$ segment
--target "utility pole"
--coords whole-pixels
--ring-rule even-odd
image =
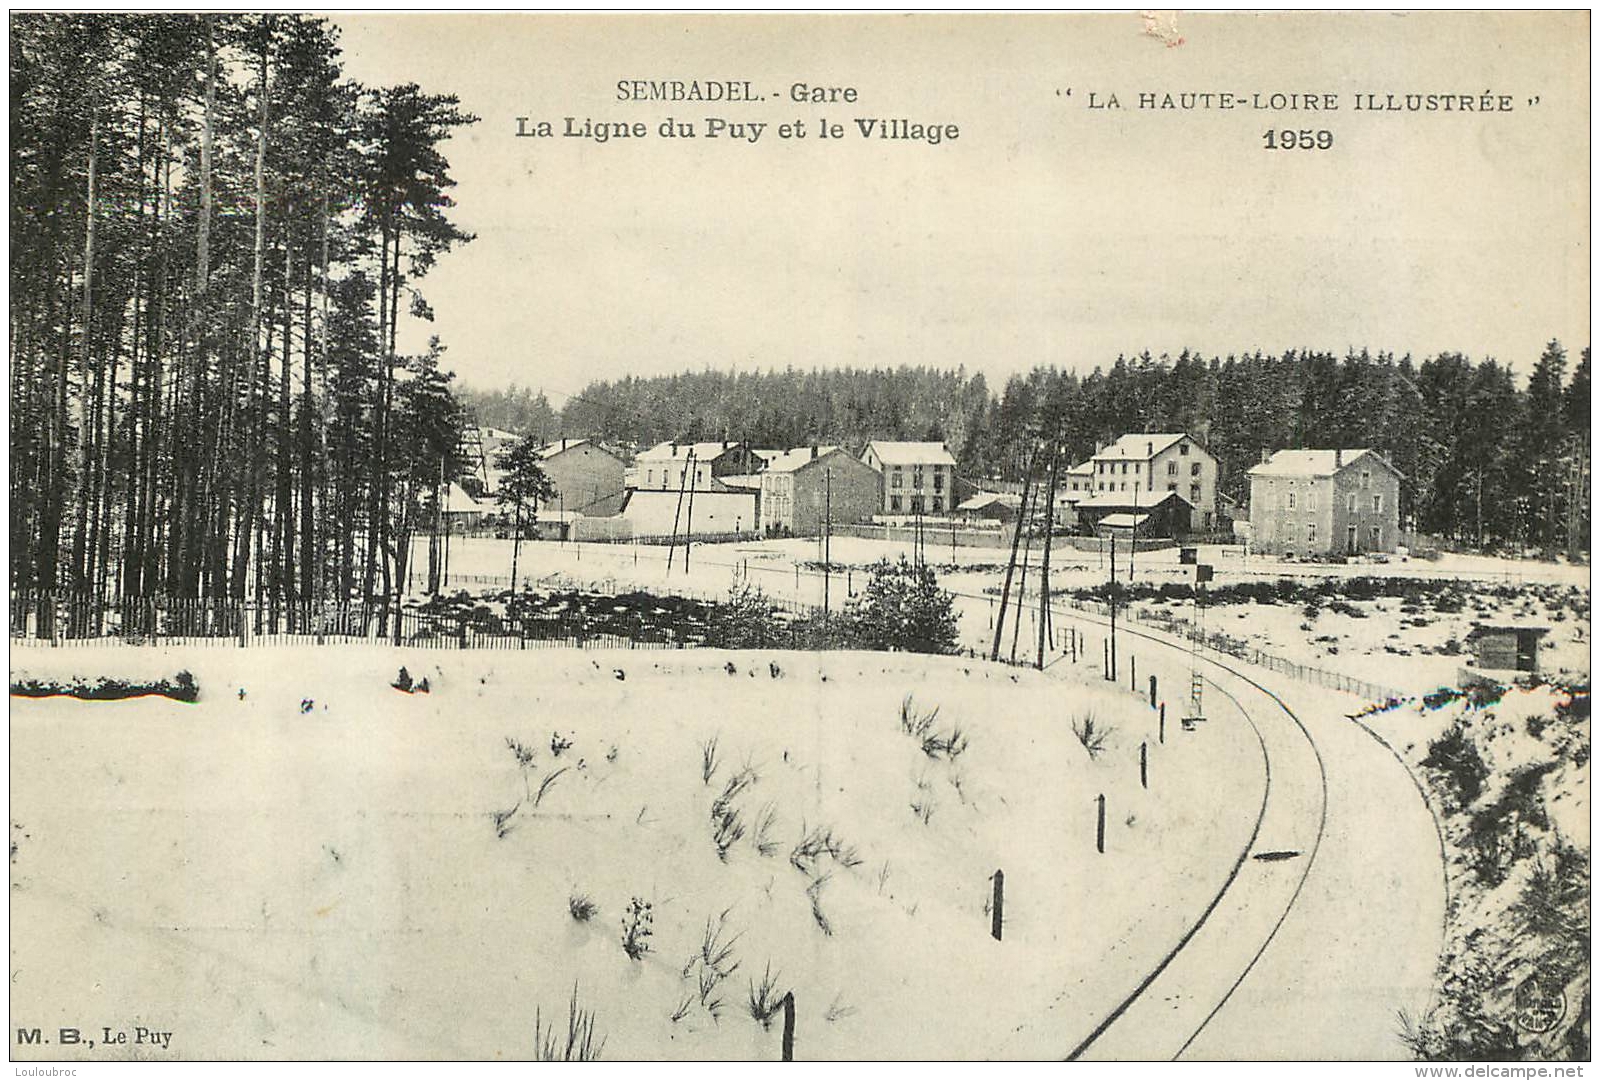
[[[1022,507],[1019,513],[1002,590],[1001,603],[995,626],[995,632],[990,661],[998,661],[1011,585],[1016,564],[1017,552],[1022,533],[1026,526],[1025,513],[1038,446],[1035,444],[1031,450],[1023,482]]]
[[[1043,670],[1048,626],[1049,579],[1051,551],[1053,532],[1053,514],[1060,453],[1059,439],[1051,443],[1051,456],[1049,478],[1045,508],[1045,534],[1041,572],[1040,601],[1036,668]]]
[[[1021,572],[1019,579],[1013,624],[1013,635],[1010,650],[1010,662],[1015,664],[1020,631],[1020,624],[1026,596],[1026,580],[1031,552],[1031,532],[1025,540],[1022,547]],[[1025,505],[1021,510],[1021,520],[1024,525],[1028,522],[1028,509]],[[1038,489],[1034,489],[1033,496],[1036,505],[1038,497]]]
[[[831,466],[825,469],[825,515],[824,548],[824,616],[828,615],[830,608],[831,565]]]
[[[691,447],[686,461],[684,470],[680,473],[680,488],[674,517],[673,532],[669,547],[669,557],[667,568],[669,575],[672,568],[673,559],[678,535],[679,519],[683,508],[684,496],[684,488],[688,475],[688,467],[692,464],[694,449]],[[666,481],[663,477],[663,489],[665,489]]]
[[[690,552],[692,544],[692,515],[696,481],[691,471],[690,475],[687,512],[687,520],[684,537],[685,543],[685,570],[686,576],[690,569]],[[686,465],[690,470],[694,465],[694,451],[691,447]]]
[[[1117,668],[1115,639],[1116,621],[1116,595],[1118,587],[1116,579],[1115,554],[1116,554],[1115,541],[1116,532],[1113,526],[1107,534],[1110,545],[1110,582],[1108,592],[1108,601],[1110,609],[1109,652],[1109,672],[1103,674],[1107,680],[1115,681]]]

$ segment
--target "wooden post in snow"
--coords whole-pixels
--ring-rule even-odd
[[[793,1061],[793,1046],[795,1022],[795,1004],[792,990],[786,993],[782,1002],[784,1014],[782,1041],[782,1061]]]
[[[1105,834],[1105,797],[1103,793],[1097,796],[1097,821],[1096,840],[1097,852],[1104,854],[1105,848],[1104,842]]]
[[[1136,657],[1130,655],[1130,690],[1137,691],[1137,676]]]
[[[1165,716],[1165,704],[1164,701],[1159,704],[1159,715],[1158,742],[1164,744]]]
[[[1141,787],[1147,789],[1148,785],[1147,762],[1147,742],[1142,741],[1140,747],[1140,754],[1139,763]]]
[[[1156,708],[1157,704],[1157,677],[1154,675],[1149,675],[1149,694],[1150,708]]]
[[[991,915],[991,935],[997,941],[1002,940],[1004,884],[1003,870],[998,870],[991,876],[993,883],[993,897]]]

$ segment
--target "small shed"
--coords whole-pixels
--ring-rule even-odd
[[[1466,642],[1472,647],[1476,666],[1481,669],[1538,673],[1539,640],[1550,631],[1548,627],[1520,624],[1489,624],[1479,623],[1466,635]]]
[[[1010,522],[1016,518],[1020,505],[1020,496],[1007,493],[980,492],[960,503],[956,510],[957,515],[968,520]]]
[[[1103,515],[1097,524],[1097,532],[1103,536],[1117,531],[1128,530],[1135,536],[1148,534],[1151,515],[1134,513],[1116,512]]]

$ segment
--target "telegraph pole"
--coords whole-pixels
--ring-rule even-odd
[[[990,661],[998,661],[1003,632],[1004,623],[1016,561],[1018,548],[1026,522],[1025,513],[1038,447],[1036,443],[1030,452],[1023,483],[1022,504],[1017,521],[1002,590],[1000,610],[996,622]]]
[[[687,515],[684,538],[685,542],[685,570],[686,576],[690,569],[690,554],[692,543],[692,517],[694,497],[696,484],[692,471],[694,464],[694,451],[692,447],[686,460],[686,473],[689,477],[689,485]]]
[[[1038,645],[1036,667],[1042,671],[1044,664],[1048,621],[1049,578],[1053,525],[1054,498],[1056,489],[1060,451],[1059,439],[1052,442],[1048,489],[1045,504],[1045,535],[1041,573]]]
[[[831,467],[826,467],[825,472],[825,520],[824,543],[824,617],[828,615],[830,607],[831,561]]]
[[[1116,596],[1117,588],[1115,558],[1115,528],[1111,527],[1107,534],[1110,545],[1110,583],[1108,591],[1108,601],[1110,609],[1109,652],[1109,672],[1104,674],[1106,679],[1112,681],[1116,680],[1116,650],[1115,641],[1116,619]]]

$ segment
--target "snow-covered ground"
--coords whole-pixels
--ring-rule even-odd
[[[914,1058],[1063,1055],[1183,935],[1240,857],[1258,810],[1264,778],[1255,738],[1239,716],[1157,742],[1157,715],[1142,697],[1066,660],[1044,674],[960,659],[903,655],[613,651],[450,652],[347,646],[172,651],[130,647],[31,649],[13,654],[13,678],[195,673],[200,701],[12,699],[12,998],[16,1025],[170,1030],[172,1047],[47,1047],[40,1057],[532,1057],[535,1012],[562,1027],[574,985],[611,1058],[777,1058],[780,1033],[751,1019],[747,1000],[768,967],[797,1000],[797,1058]],[[719,1020],[702,1004],[694,956],[720,918],[739,967],[704,1000],[723,999]],[[958,724],[971,742],[958,756],[929,755],[900,726],[906,696],[919,712],[939,707],[936,733]],[[730,778],[747,767],[756,779],[731,801],[747,830],[722,860],[713,841],[712,805]],[[622,951],[624,912],[635,897],[652,907],[650,950],[637,962]],[[805,831],[830,828],[860,859],[790,861]],[[987,906],[994,870],[1005,870],[1005,940],[990,939]],[[1115,731],[1093,758],[1071,730],[1089,712]],[[388,687],[403,663],[432,693],[407,695]],[[1095,852],[1095,796],[1108,800],[1106,854]],[[574,895],[591,897],[599,911],[585,923],[569,914]],[[757,821],[771,807],[770,855],[756,849]],[[1148,743],[1151,788],[1138,784],[1139,743]],[[715,737],[719,764],[703,782],[703,747]],[[507,738],[533,751],[525,776]],[[1145,662],[1165,687],[1182,674]]]

